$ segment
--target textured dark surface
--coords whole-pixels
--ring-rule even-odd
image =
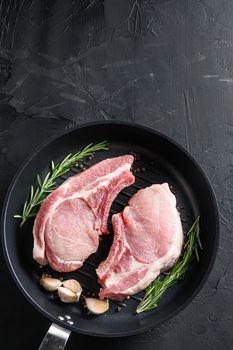
[[[185,147],[196,159],[210,178],[217,196],[221,217],[221,229],[220,246],[215,266],[205,286],[193,302],[181,313],[158,328],[141,335],[119,339],[96,339],[72,333],[66,348],[71,350],[83,346],[87,349],[96,346],[106,349],[187,349],[231,349],[233,338],[233,297],[232,255],[233,251],[232,229],[233,167],[233,100],[233,6],[231,0],[175,0],[133,1],[120,0],[96,1],[72,1],[6,0],[0,2],[0,165],[1,182],[0,189],[1,203],[11,179],[26,156],[41,142],[59,131],[89,121],[111,119],[132,121],[151,127],[169,136]],[[50,323],[29,305],[14,285],[1,255],[1,294],[0,345],[2,349],[22,348],[26,349],[36,349]]]

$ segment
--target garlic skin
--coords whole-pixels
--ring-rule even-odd
[[[70,290],[75,293],[80,297],[80,296],[82,292],[82,288],[80,284],[77,280],[71,279],[69,280],[67,280],[62,283],[63,287],[64,287]]]
[[[60,279],[53,278],[49,275],[45,274],[43,274],[40,280],[40,285],[46,290],[50,292],[54,292],[57,291],[58,296],[62,302],[67,303],[74,303],[79,301],[80,296],[82,292],[82,288],[80,284],[77,280],[72,279],[64,281],[58,280]]]
[[[62,283],[59,279],[53,278],[47,275],[43,274],[40,280],[40,285],[46,290],[50,292],[53,292],[57,290],[62,284]]]
[[[58,294],[59,297],[62,302],[67,303],[73,303],[78,302],[79,298],[78,294],[74,292],[67,288],[63,287],[59,287],[57,290]]]
[[[109,300],[100,300],[95,298],[91,298],[87,297],[89,298],[85,298],[85,303],[88,310],[90,312],[93,314],[98,315],[105,313],[109,308]]]

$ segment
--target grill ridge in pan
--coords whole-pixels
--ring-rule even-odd
[[[157,325],[183,308],[197,293],[206,279],[212,267],[215,258],[218,242],[218,233],[219,227],[216,201],[210,184],[202,170],[186,151],[166,137],[149,129],[128,123],[114,122],[101,122],[88,124],[65,132],[39,148],[24,164],[14,179],[9,189],[5,202],[2,217],[2,238],[5,257],[9,268],[16,282],[25,295],[33,305],[53,321],[72,330],[86,334],[100,336],[122,336],[138,333]],[[67,274],[55,273],[48,267],[40,269],[38,265],[32,258],[32,222],[28,223],[20,230],[18,221],[13,219],[13,215],[21,211],[30,186],[34,181],[37,173],[46,174],[51,160],[58,162],[67,154],[82,148],[91,142],[96,143],[107,139],[110,144],[110,151],[100,152],[91,160],[86,162],[86,166],[106,158],[128,153],[132,151],[140,154],[140,159],[136,161],[135,167],[144,167],[145,171],[136,173],[136,181],[134,185],[123,190],[112,205],[111,214],[122,211],[131,196],[139,189],[154,183],[168,182],[176,196],[185,233],[197,215],[201,215],[201,238],[204,249],[200,256],[200,262],[192,264],[184,280],[168,291],[161,299],[157,308],[150,312],[137,315],[134,312],[143,293],[123,302],[126,306],[119,312],[115,312],[118,302],[111,304],[111,308],[107,313],[97,317],[87,315],[80,305],[61,303],[39,287],[38,282],[42,272],[48,272],[54,276],[73,277],[78,279],[84,287],[85,293],[97,293],[99,289],[95,272],[95,267],[107,256],[109,247],[111,243],[111,236],[106,235],[101,242],[97,254],[92,255],[80,270]],[[68,324],[57,316],[70,315],[74,324]],[[73,175],[76,169],[68,174]],[[63,177],[60,183],[67,178]]]

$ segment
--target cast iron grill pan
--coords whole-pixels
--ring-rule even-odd
[[[36,152],[25,164],[14,180],[5,205],[4,228],[4,241],[7,259],[12,273],[20,287],[32,303],[55,322],[72,330],[88,334],[102,336],[119,336],[137,333],[156,325],[171,316],[184,306],[195,295],[205,279],[212,265],[216,250],[217,244],[218,219],[215,199],[209,183],[202,171],[188,154],[164,136],[141,127],[117,123],[103,123],[90,125],[72,130],[55,139]],[[80,282],[84,290],[84,296],[97,296],[100,288],[95,271],[101,261],[107,257],[112,241],[111,216],[123,210],[131,196],[141,189],[156,183],[168,182],[172,192],[176,195],[178,209],[180,213],[184,232],[187,232],[197,215],[201,215],[201,238],[204,249],[200,256],[200,262],[192,264],[184,280],[168,291],[161,299],[157,308],[153,311],[136,315],[135,310],[143,295],[144,291],[123,301],[112,301],[108,312],[100,316],[88,315],[81,302],[77,304],[64,304],[52,294],[45,291],[39,286],[39,279],[43,273],[48,273],[55,277],[74,278]],[[32,230],[33,222],[26,223],[23,228],[19,230],[19,222],[12,218],[14,214],[20,212],[29,188],[33,184],[37,173],[43,177],[49,170],[48,164],[53,159],[56,163],[69,153],[74,152],[92,142],[96,143],[108,139],[110,146],[110,151],[97,152],[93,159],[85,159],[82,163],[85,168],[107,158],[130,153],[135,153],[139,155],[132,166],[136,179],[135,183],[121,192],[112,205],[109,220],[110,235],[103,235],[97,252],[89,257],[81,268],[71,273],[57,273],[48,266],[41,268],[32,258]],[[70,176],[81,171],[80,167],[73,167],[70,172],[62,176],[58,181],[59,185]]]

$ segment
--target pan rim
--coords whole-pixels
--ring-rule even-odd
[[[121,121],[96,121],[94,122],[84,123],[66,130],[64,130],[51,137],[43,142],[33,150],[18,169],[9,186],[6,193],[3,204],[1,218],[1,236],[4,258],[7,266],[13,279],[21,292],[34,307],[36,309],[50,320],[69,330],[86,335],[101,337],[122,337],[142,333],[163,323],[177,314],[190,304],[204,286],[213,268],[216,259],[219,243],[220,230],[219,211],[215,192],[211,183],[206,173],[192,155],[181,145],[166,135],[143,125],[136,123]],[[83,128],[101,125],[115,125],[129,126],[135,128],[139,128],[147,132],[149,132],[162,138],[166,141],[171,144],[188,157],[198,170],[205,182],[208,188],[214,210],[213,213],[216,229],[212,254],[209,264],[199,284],[191,295],[184,302],[168,315],[164,316],[158,321],[152,322],[150,326],[145,326],[131,331],[111,332],[107,333],[101,332],[94,332],[83,329],[78,329],[74,326],[70,325],[64,325],[64,323],[52,315],[40,306],[27,291],[24,287],[17,275],[12,264],[6,240],[6,215],[10,197],[18,178],[29,162],[45,148],[51,143],[63,136],[75,131]]]

